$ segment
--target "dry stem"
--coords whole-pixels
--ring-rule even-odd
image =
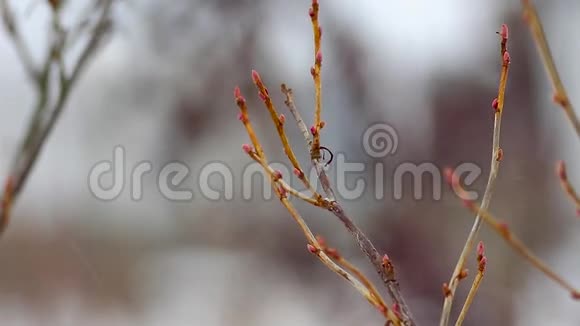
[[[532,34],[534,41],[543,61],[543,64],[552,84],[554,94],[553,98],[556,103],[562,107],[567,117],[575,131],[577,136],[580,137],[580,122],[569,99],[568,95],[562,82],[557,69],[543,29],[542,24],[536,9],[532,2],[528,0],[522,0],[523,11],[524,19],[528,25]]]
[[[478,246],[478,252],[477,256],[478,264],[478,271],[475,277],[467,297],[463,307],[457,320],[455,326],[461,326],[463,322],[477,292],[482,281],[484,276],[487,259],[484,253],[484,247],[482,241]]]
[[[401,320],[393,310],[388,309],[381,298],[365,276],[353,266],[344,260],[340,261],[352,271],[356,271],[358,279],[341,267],[331,259],[308,227],[306,223],[287,198],[287,193],[295,194],[297,193],[287,190],[292,188],[284,183],[280,175],[269,166],[261,145],[253,129],[248,116],[248,112],[246,102],[238,88],[235,88],[234,95],[238,106],[241,112],[240,117],[253,144],[253,149],[248,146],[244,146],[244,150],[249,154],[251,158],[260,163],[267,173],[269,174],[273,189],[277,194],[281,202],[298,224],[307,239],[309,246],[309,250],[314,254],[330,269],[346,280],[370,303],[379,309],[387,319],[396,325],[401,325]],[[268,107],[269,96],[256,73],[253,76],[262,97]],[[286,137],[285,133],[282,128],[280,131],[280,137]]]
[[[309,12],[311,19],[314,42],[314,65],[311,69],[311,74],[313,78],[315,91],[315,101],[314,120],[314,124],[311,128],[311,132],[313,135],[313,143],[310,151],[312,159],[320,159],[320,130],[323,128],[324,124],[321,120],[322,100],[321,70],[322,66],[322,60],[321,43],[322,31],[319,22],[319,4],[317,0],[312,0],[312,5]]]
[[[285,115],[279,115],[275,107],[267,89],[257,71],[252,71],[253,80],[259,92],[260,97],[263,101],[269,112],[272,120],[275,125],[286,155],[293,166],[298,177],[306,187],[314,196],[313,200],[317,202],[317,206],[322,206],[323,201],[322,196],[315,191],[303,170],[301,167],[299,162],[291,147],[288,139],[284,130],[285,119]]]
[[[405,321],[409,325],[414,325],[414,321],[409,308],[402,295],[400,289],[395,273],[394,268],[385,269],[383,265],[383,258],[370,240],[345,212],[341,205],[335,200],[335,196],[328,177],[325,172],[323,164],[318,159],[312,158],[312,163],[316,170],[320,182],[327,198],[331,203],[329,209],[343,224],[355,240],[360,249],[366,256],[372,264],[384,283],[394,304],[399,307]],[[281,86],[286,98],[285,102],[296,121],[300,130],[306,130],[306,126],[301,116],[294,103],[292,90],[283,85]],[[310,140],[308,133],[303,133],[307,142]]]
[[[501,122],[504,104],[506,87],[510,61],[509,53],[507,50],[508,30],[506,25],[502,25],[500,35],[501,39],[500,50],[502,65],[497,98],[493,101],[492,106],[495,111],[494,118],[494,124],[490,173],[488,179],[482,202],[482,206],[485,210],[489,207],[499,169],[500,162],[503,155],[500,145]],[[459,281],[458,275],[463,270],[465,262],[469,253],[472,249],[481,227],[482,220],[481,216],[477,215],[457,263],[448,286],[449,293],[445,296],[440,322],[440,326],[444,326],[448,325],[451,310],[454,297]]]
[[[507,223],[501,221],[476,203],[468,198],[467,194],[459,183],[458,177],[449,172],[452,176],[448,178],[448,182],[452,183],[453,187],[466,206],[468,208],[474,213],[481,217],[484,222],[491,226],[493,230],[497,232],[513,249],[536,268],[559,285],[569,292],[574,299],[580,300],[580,292],[567,281],[553,270],[530,250],[510,229]]]

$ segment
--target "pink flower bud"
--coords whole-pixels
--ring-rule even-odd
[[[277,170],[276,169],[273,173],[274,180],[276,181],[282,178],[282,174],[281,171]]]
[[[284,124],[285,123],[285,119],[286,119],[284,114],[280,114],[279,116],[279,120],[281,124]]]
[[[304,176],[303,172],[296,168],[294,168],[293,173],[293,174],[299,178],[302,178]]]
[[[498,109],[498,107],[499,103],[497,98],[494,98],[492,102],[492,108],[497,111]]]
[[[315,62],[317,65],[321,65],[322,63],[322,54],[320,50],[316,53],[315,58]]]
[[[239,87],[236,86],[234,89],[234,97],[237,104],[240,105],[244,104],[246,100],[245,99],[242,95]]]
[[[317,130],[316,126],[311,126],[310,131],[312,135],[316,135],[317,134]]]
[[[387,254],[384,254],[383,258],[382,256],[382,264],[385,266],[392,264],[391,263],[388,255]]]
[[[398,303],[394,303],[392,307],[393,311],[397,313],[400,313],[400,307]]]
[[[508,26],[506,24],[502,24],[501,26],[500,35],[502,38],[502,39],[507,40],[509,36]]]
[[[562,180],[567,180],[567,176],[566,167],[564,161],[561,160],[557,162],[556,170],[558,177]]]
[[[252,152],[253,150],[252,146],[248,144],[243,144],[242,147],[243,151],[247,153],[248,154]]]
[[[485,251],[485,249],[483,241],[480,241],[477,246],[477,254],[480,258],[481,257],[484,255]]]
[[[315,254],[317,253],[317,249],[312,245],[311,244],[307,244],[307,248],[310,253]]]
[[[510,62],[510,55],[508,51],[505,51],[503,55],[503,58],[504,64],[509,64]]]
[[[259,74],[256,70],[252,70],[251,75],[252,73],[252,78],[253,82],[257,84],[260,83],[261,83],[261,78]]]

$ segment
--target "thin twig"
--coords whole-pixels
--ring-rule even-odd
[[[580,291],[563,278],[538,257],[511,231],[508,224],[495,217],[485,209],[470,199],[467,193],[459,183],[459,178],[451,171],[447,171],[447,181],[451,183],[456,193],[463,201],[466,207],[478,216],[503,238],[506,243],[513,249],[536,268],[556,283],[569,292],[574,299],[580,300]]]
[[[269,175],[273,188],[283,205],[289,212],[301,229],[307,239],[310,252],[314,254],[330,269],[337,274],[345,279],[350,284],[370,303],[374,306],[380,309],[387,319],[397,325],[401,325],[401,321],[393,311],[384,306],[375,294],[364,284],[330,259],[319,243],[314,235],[309,228],[306,223],[287,198],[286,188],[280,184],[281,176],[276,174],[274,170],[268,165],[266,156],[258,139],[255,134],[248,115],[248,111],[245,98],[241,94],[240,90],[236,87],[234,91],[235,100],[240,110],[240,119],[243,123],[253,145],[253,149],[246,145],[243,146],[244,151],[253,159],[261,164],[265,169]]]
[[[577,136],[580,137],[580,121],[574,110],[556,67],[551,51],[546,38],[542,24],[536,9],[532,1],[526,0],[522,0],[523,12],[524,19],[528,25],[532,34],[534,41],[543,61],[543,64],[552,84],[554,94],[553,95],[553,100],[562,107],[567,117],[575,131]]]
[[[482,205],[484,209],[488,208],[491,200],[496,179],[499,171],[499,167],[503,152],[500,147],[501,122],[504,104],[505,94],[510,61],[509,51],[507,51],[508,29],[505,24],[501,26],[500,37],[501,37],[500,50],[502,65],[497,98],[492,102],[492,106],[495,111],[494,118],[494,125],[492,145],[491,166],[486,188],[483,196]],[[463,269],[468,255],[471,251],[477,238],[482,222],[482,218],[478,215],[475,220],[455,267],[448,286],[449,291],[445,297],[440,322],[440,326],[447,326],[449,321],[453,301],[459,281],[458,275]]]
[[[394,267],[386,269],[383,263],[383,256],[379,254],[373,243],[345,212],[341,205],[337,201],[329,179],[325,171],[323,164],[317,159],[311,157],[311,162],[317,173],[319,181],[325,193],[326,197],[331,203],[329,209],[343,224],[354,239],[360,249],[371,263],[381,278],[386,287],[391,298],[396,306],[399,307],[404,321],[408,325],[415,325],[414,319],[408,306],[401,293],[399,284],[396,278]],[[297,108],[296,108],[291,89],[283,85],[282,88],[286,98],[286,104],[296,121],[300,130],[305,130],[306,126]],[[308,133],[303,133],[307,143],[310,139]]]
[[[302,133],[306,141],[308,152],[312,147],[312,138],[305,123],[297,109],[294,102],[293,97],[293,92],[291,88],[287,87],[286,83],[281,85],[281,90],[285,97],[285,103],[295,120],[299,129]]]
[[[319,5],[318,0],[312,0],[312,4],[309,11],[312,26],[314,42],[314,65],[311,69],[311,74],[314,82],[315,94],[314,124],[311,128],[311,132],[313,136],[313,142],[310,151],[312,159],[320,159],[321,156],[320,151],[320,130],[324,127],[324,123],[321,121],[322,99],[322,85],[321,80],[322,58],[321,45],[322,31],[319,22]]]
[[[564,161],[559,161],[557,165],[557,174],[560,180],[561,185],[564,190],[573,203],[575,204],[577,213],[580,215],[580,197],[570,182],[567,175],[566,166]]]
[[[479,242],[477,253],[478,267],[478,271],[475,277],[463,307],[457,320],[455,326],[461,326],[471,305],[476,294],[483,279],[485,271],[487,260],[484,251],[484,247],[483,242]]]
[[[7,0],[0,0],[0,8],[5,28],[13,43],[23,66],[26,71],[29,78],[35,83],[37,83],[39,78],[39,74],[31,54],[20,32],[20,30],[16,23],[16,20],[12,11],[8,5]]]
[[[346,259],[344,257],[336,248],[328,247],[325,239],[321,236],[316,236],[317,239],[321,247],[321,249],[339,265],[343,267],[357,277],[369,290],[376,298],[383,307],[387,307],[384,300],[376,288],[368,278],[355,266]]]
[[[290,143],[284,129],[285,120],[286,120],[284,115],[278,113],[275,107],[267,89],[262,80],[258,72],[254,70],[252,73],[252,78],[259,92],[260,97],[269,111],[272,120],[276,127],[278,134],[283,146],[284,151],[294,168],[294,172],[304,185],[312,194],[315,200],[319,203],[317,206],[322,206],[323,200],[322,196],[317,192],[314,189],[308,178],[301,167],[299,162],[291,147]]]

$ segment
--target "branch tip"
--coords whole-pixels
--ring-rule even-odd
[[[556,168],[556,172],[558,176],[561,180],[567,180],[567,175],[565,162],[561,160],[557,162]]]
[[[253,150],[252,146],[248,144],[243,144],[242,147],[243,151],[247,154],[251,154],[249,153],[253,152]]]
[[[244,105],[246,102],[245,98],[243,96],[239,87],[237,85],[234,89],[234,98],[238,106]]]
[[[255,84],[261,84],[261,78],[259,74],[256,70],[252,69],[251,73],[252,79]]]
[[[501,38],[502,36],[502,40],[508,41],[507,40],[509,36],[509,32],[508,27],[506,24],[502,24],[501,26],[500,33]]]

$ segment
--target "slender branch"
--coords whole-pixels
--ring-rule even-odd
[[[319,201],[314,198],[309,197],[300,192],[291,186],[283,180],[283,177],[281,172],[273,169],[265,160],[257,155],[250,155],[256,162],[260,164],[269,177],[278,183],[280,189],[306,202],[315,206],[320,207],[326,208],[328,205],[328,201],[325,200]],[[241,147],[244,149],[249,155],[252,151],[248,144]]]
[[[269,111],[272,120],[277,130],[278,134],[283,146],[284,151],[294,168],[295,173],[306,187],[313,195],[315,199],[319,204],[316,206],[322,206],[323,199],[319,193],[315,191],[303,170],[301,167],[299,162],[291,147],[290,143],[284,129],[285,120],[286,120],[284,115],[278,113],[275,107],[267,89],[262,80],[258,72],[254,70],[252,72],[252,76],[254,83],[258,89],[260,97]]]
[[[311,128],[311,132],[313,136],[313,143],[310,151],[312,159],[320,159],[321,156],[320,151],[320,131],[324,126],[323,120],[321,122],[322,98],[322,85],[321,80],[322,58],[321,45],[322,31],[319,22],[319,5],[318,0],[312,0],[312,4],[309,11],[309,15],[311,19],[314,42],[314,65],[311,69],[311,74],[314,82],[315,94],[314,124]]]
[[[471,305],[476,294],[483,279],[485,271],[487,260],[484,251],[484,247],[483,242],[479,242],[477,253],[478,267],[478,271],[475,277],[463,307],[457,320],[455,326],[461,326]]]
[[[567,175],[566,166],[564,161],[559,161],[557,165],[557,174],[560,180],[561,185],[564,190],[573,203],[575,204],[577,213],[580,215],[580,197],[570,182]]]
[[[396,325],[401,325],[401,321],[393,310],[388,309],[380,300],[380,296],[375,295],[369,286],[362,282],[334,262],[322,248],[320,244],[303,219],[291,203],[287,199],[287,189],[282,182],[282,176],[269,166],[261,145],[256,135],[250,122],[245,98],[241,94],[240,90],[236,87],[234,91],[235,100],[240,110],[240,117],[253,144],[253,149],[248,145],[243,146],[244,151],[253,159],[261,164],[269,175],[272,186],[279,198],[282,204],[289,212],[301,229],[305,236],[308,242],[308,248],[311,253],[316,255],[328,268],[346,280],[350,284],[370,303],[381,311],[387,319]]]
[[[543,64],[552,84],[554,94],[553,98],[556,103],[562,107],[567,117],[575,131],[577,136],[580,137],[580,121],[574,110],[556,67],[551,51],[546,38],[542,24],[536,9],[532,1],[526,0],[522,0],[523,12],[524,19],[528,25],[532,34],[534,41],[543,61]]]
[[[537,269],[543,273],[550,279],[569,292],[574,299],[580,300],[580,291],[573,286],[551,268],[531,251],[510,229],[508,224],[495,217],[485,209],[470,199],[467,193],[459,183],[459,178],[449,169],[446,173],[448,182],[451,183],[457,194],[463,201],[466,207],[474,213],[481,217],[483,221],[487,224],[497,233],[502,237],[507,244]]]
[[[0,235],[4,232],[7,227],[9,223],[11,210],[13,205],[12,198],[14,184],[13,179],[9,177],[6,182],[4,186],[4,195],[1,201],[0,208]]]
[[[31,81],[37,83],[39,78],[39,74],[36,68],[31,54],[21,34],[13,13],[8,5],[7,0],[0,0],[0,9],[5,28],[14,45],[23,66],[27,73],[27,74]]]
[[[386,303],[372,282],[355,266],[347,260],[341,254],[336,248],[328,247],[324,238],[320,236],[316,236],[317,239],[320,245],[322,250],[338,264],[343,267],[354,275],[368,288],[371,293],[378,301],[382,307],[387,307]]]
[[[371,263],[381,278],[386,287],[391,298],[396,306],[399,307],[405,323],[408,325],[415,325],[414,319],[408,306],[401,293],[399,284],[396,277],[394,268],[385,268],[383,261],[384,256],[380,255],[372,242],[366,235],[353,221],[345,212],[341,205],[337,201],[329,179],[320,160],[316,158],[311,158],[311,162],[317,173],[319,181],[326,195],[326,197],[331,203],[329,209],[343,224],[355,241],[360,249]],[[285,102],[297,123],[300,130],[302,130],[307,143],[310,139],[308,133],[304,133],[306,126],[299,112],[294,103],[292,90],[283,85],[282,90],[286,97]],[[388,265],[392,267],[390,260]]]
[[[499,171],[499,167],[503,152],[500,147],[501,122],[505,97],[505,91],[507,82],[510,60],[509,52],[507,51],[508,29],[505,24],[501,26],[500,37],[501,37],[500,52],[502,60],[502,65],[497,98],[491,103],[495,111],[494,118],[494,124],[490,173],[488,179],[482,202],[482,207],[486,210],[489,206],[493,192],[496,179]],[[440,326],[447,326],[449,321],[453,300],[459,281],[458,275],[463,269],[468,255],[471,251],[477,238],[482,222],[482,218],[478,215],[475,219],[474,223],[463,248],[448,285],[449,292],[445,297],[440,322]]]
[[[302,133],[305,139],[307,144],[307,148],[309,152],[312,147],[312,138],[305,123],[297,109],[294,102],[293,97],[293,93],[292,89],[287,87],[286,84],[281,84],[281,90],[285,97],[285,103],[291,113],[296,121],[297,125],[299,129]]]
[[[328,208],[334,215],[338,217],[353,237],[362,251],[373,265],[386,286],[390,296],[394,302],[394,306],[398,308],[406,325],[415,325],[412,315],[400,291],[398,282],[395,277],[394,266],[387,256],[381,256],[368,238],[356,225],[336,200],[328,177],[320,161],[320,131],[324,126],[324,122],[320,120],[322,106],[321,101],[321,82],[320,75],[322,60],[322,54],[320,49],[321,41],[321,31],[318,20],[319,5],[317,0],[313,0],[309,13],[312,22],[315,50],[315,63],[311,70],[315,86],[315,105],[314,124],[310,129],[313,138],[311,143],[306,126],[294,104],[292,97],[292,91],[283,84],[281,88],[286,97],[285,103],[290,110],[304,136],[310,151],[312,164],[316,171],[320,182],[329,202]],[[276,126],[284,146],[287,147],[283,137],[282,123],[269,98],[268,92],[257,74],[253,73],[254,82],[258,87],[260,96],[265,103]],[[234,94],[242,112],[240,118],[246,126],[249,122],[247,111],[239,104],[245,104],[245,100],[237,87]],[[255,147],[255,135],[249,134]],[[262,156],[261,150],[255,150]]]

